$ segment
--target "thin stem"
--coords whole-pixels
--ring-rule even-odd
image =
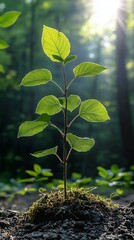
[[[70,150],[68,152],[67,157],[67,161],[69,157],[72,150],[72,148],[70,148]]]
[[[68,198],[67,197],[67,144],[66,137],[68,128],[67,125],[67,83],[66,78],[64,65],[62,64],[63,77],[64,83],[64,93],[65,101],[64,116],[64,130],[63,145],[63,172],[64,188],[64,199]]]
[[[50,124],[50,126],[51,126],[58,130],[62,137],[64,136],[63,132],[55,125],[54,124]]]
[[[69,122],[68,128],[70,128],[72,124],[79,116],[79,114],[75,116],[70,123]]]
[[[63,162],[61,158],[60,158],[58,154],[55,154],[60,161],[62,164]]]
[[[63,94],[64,94],[64,93],[63,89],[58,85],[60,84],[58,84],[54,81],[52,80],[51,82],[55,84],[60,90]]]
[[[67,87],[68,90],[69,88],[73,82],[76,78],[75,76],[70,82]]]

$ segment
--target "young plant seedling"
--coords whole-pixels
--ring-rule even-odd
[[[32,121],[27,121],[21,124],[19,128],[18,137],[25,137],[32,136],[39,133],[43,131],[46,127],[51,126],[59,131],[63,140],[63,157],[59,156],[57,152],[58,146],[54,147],[33,153],[31,155],[37,158],[43,157],[54,154],[63,165],[64,194],[64,198],[67,199],[67,163],[71,153],[73,149],[78,152],[87,152],[93,147],[95,143],[94,139],[86,137],[82,138],[77,136],[70,132],[70,128],[74,122],[79,117],[89,122],[103,122],[110,119],[106,109],[100,102],[95,99],[88,99],[82,102],[80,96],[76,95],[68,95],[68,90],[70,89],[71,85],[77,78],[84,77],[90,77],[95,76],[99,74],[108,68],[92,62],[83,62],[76,66],[73,70],[74,78],[68,82],[65,71],[66,64],[76,59],[76,55],[70,55],[70,43],[67,37],[62,33],[62,32],[44,25],[42,35],[42,45],[44,53],[54,62],[60,62],[62,67],[63,75],[63,88],[56,82],[52,76],[51,72],[47,69],[40,69],[34,70],[28,73],[22,80],[20,86],[28,86],[28,87],[46,84],[51,82],[57,86],[60,90],[63,96],[59,98],[53,95],[49,95],[42,98],[39,102],[35,112],[40,115],[36,120]],[[63,113],[63,130],[56,125],[50,121],[51,116],[57,114],[62,111]],[[79,113],[69,121],[68,116],[68,112],[72,112],[79,107]]]

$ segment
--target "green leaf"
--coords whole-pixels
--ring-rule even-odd
[[[95,180],[97,185],[100,186],[108,186],[109,184],[109,182],[105,180],[95,179],[97,180]]]
[[[78,57],[76,55],[72,55],[68,57],[64,60],[64,64],[68,64],[67,63],[72,61],[76,59]]]
[[[5,49],[9,47],[9,46],[5,41],[1,40],[0,41],[0,49]]]
[[[38,104],[36,109],[36,113],[40,114],[45,113],[47,113],[49,115],[53,115],[59,113],[61,111],[62,107],[59,101],[55,96],[51,95],[50,95],[48,96],[47,96],[41,99]]]
[[[122,195],[124,193],[123,189],[119,188],[118,189],[117,187],[116,192],[118,195]]]
[[[18,134],[18,138],[21,137],[25,137],[32,136],[44,130],[50,123],[50,117],[46,114],[41,115],[38,119],[37,119],[33,121],[27,121],[25,122],[20,125]]]
[[[10,26],[14,24],[18,18],[20,16],[21,12],[15,11],[9,11],[11,12],[7,12],[0,16],[0,27],[1,27],[5,28]]]
[[[111,169],[111,171],[115,174],[119,173],[120,171],[120,170],[117,164],[112,164]]]
[[[48,177],[54,176],[53,175],[53,173],[48,171],[44,171],[46,170],[42,171],[42,175]]]
[[[42,42],[42,46],[45,54],[53,61],[59,62],[60,60],[54,58],[53,55],[55,55],[59,57],[64,60],[69,54],[70,52],[70,43],[68,39],[63,33],[58,31],[58,30],[45,26],[43,28],[42,38],[41,40]]]
[[[29,174],[30,176],[37,177],[38,174],[35,172],[31,170],[26,170],[25,172]]]
[[[36,164],[34,164],[34,170],[37,174],[41,173],[42,168],[41,167],[40,165]]]
[[[41,177],[37,179],[36,178],[36,182],[44,181],[48,180],[48,177]]]
[[[134,165],[131,165],[130,168],[131,171],[134,171]]]
[[[38,70],[34,70],[28,73],[22,80],[20,86],[34,86],[38,85],[45,84],[52,80],[52,75],[50,71],[46,69],[36,69]]]
[[[38,158],[43,157],[50,155],[56,155],[58,147],[56,145],[55,147],[48,149],[36,152],[31,154],[33,156]]]
[[[39,193],[43,193],[46,192],[46,189],[41,187],[39,189]]]
[[[80,97],[76,95],[70,95],[67,99],[67,110],[69,110],[71,112],[74,110],[80,105],[81,101]],[[65,98],[63,97],[61,98],[59,98],[59,100],[62,106],[65,107]]]
[[[108,176],[108,171],[102,167],[98,166],[97,169],[99,171],[99,175],[104,178],[107,178]]]
[[[74,172],[73,171],[72,176],[74,179],[81,179],[82,177],[82,175],[80,173]]]
[[[69,144],[71,147],[72,148],[77,151],[80,152],[86,152],[90,150],[94,145],[95,143],[94,139],[86,138],[76,137],[78,136],[71,134],[73,133],[68,133],[67,136],[67,140]]]
[[[82,102],[80,108],[79,113],[80,117],[84,119],[89,122],[102,122],[110,119],[106,109],[100,102],[95,99],[90,99],[92,100],[86,100]]]
[[[3,67],[4,66],[0,64],[0,72],[3,73],[5,72]]]
[[[90,62],[84,62],[82,63],[81,63],[74,68],[73,70],[75,77],[88,76],[95,76],[99,74],[103,71],[107,69],[107,68],[98,64]]]
[[[31,182],[32,182],[36,179],[32,178],[27,178],[23,179],[19,179],[18,182],[22,183]]]
[[[54,59],[59,61],[62,62],[63,62],[63,60],[60,56],[56,55],[52,55]]]
[[[90,181],[91,183],[92,178],[88,177],[85,178],[76,180],[76,183],[79,184],[79,187],[89,185]]]

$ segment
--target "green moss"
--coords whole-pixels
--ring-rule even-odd
[[[118,207],[118,205],[113,203],[111,199],[105,199],[105,198],[98,195],[94,195],[91,191],[81,188],[79,189],[71,189],[67,191],[67,198],[68,199],[64,200],[64,195],[63,191],[57,190],[59,191],[53,191],[49,193],[43,193],[42,197],[40,199],[33,203],[33,204],[29,209],[26,214],[27,218],[32,222],[37,223],[44,222],[42,221],[54,220],[59,217],[64,218],[73,217],[77,219],[81,214],[82,216],[82,211],[90,211],[94,209],[98,209],[100,211],[108,211],[112,208],[113,209]]]

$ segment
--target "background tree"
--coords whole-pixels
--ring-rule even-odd
[[[128,7],[127,0],[121,0],[120,7],[118,10],[118,14],[116,30],[116,42],[117,62],[117,91],[118,101],[119,117],[122,140],[124,151],[127,159],[126,164],[128,166],[132,165],[134,162],[134,153],[133,149],[134,143],[134,136],[132,120],[131,107],[130,102],[129,87],[129,83],[127,71],[126,67],[127,59],[127,40],[126,36],[127,28],[127,9]]]

